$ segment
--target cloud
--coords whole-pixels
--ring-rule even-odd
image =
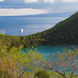
[[[44,0],[44,2],[48,2],[53,3],[56,1],[54,0]]]
[[[61,0],[58,2],[77,2],[78,0]],[[53,3],[57,2],[57,0],[56,0],[44,0],[44,2],[45,2],[48,3],[46,2]]]
[[[39,0],[25,0],[25,3],[35,3],[39,2]],[[54,0],[42,0],[43,2],[48,3],[49,2],[50,3],[54,3],[56,1]]]
[[[72,0],[62,0],[62,2],[70,2],[74,0]]]
[[[34,15],[41,14],[45,14],[49,12],[48,10],[38,9],[25,8],[21,9],[0,9],[0,16],[17,16],[30,15]]]
[[[38,0],[25,0],[25,3],[34,3],[38,2]]]
[[[48,3],[46,2],[53,3],[57,2],[57,0],[43,0],[41,1]],[[39,1],[40,0],[25,0],[26,2],[31,3],[35,3]],[[60,0],[59,3],[60,1],[63,2],[77,2],[78,0]]]
[[[35,3],[39,2],[39,0],[25,0],[25,3]],[[42,0],[42,2],[49,3],[54,3],[58,1],[56,0]],[[74,2],[78,1],[78,0],[61,0],[58,2]]]
[[[63,2],[74,2],[78,1],[78,0],[60,0]]]
[[[4,2],[4,0],[0,0],[0,2]]]

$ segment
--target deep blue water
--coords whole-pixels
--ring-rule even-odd
[[[62,20],[63,20],[67,17],[0,17],[0,33],[11,35],[28,35],[34,33],[40,32],[48,29],[53,27],[54,25]],[[24,29],[24,33],[20,33],[20,29],[23,28]]]

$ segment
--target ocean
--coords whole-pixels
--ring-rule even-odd
[[[23,35],[21,36],[32,34],[46,30],[53,27],[55,24],[67,18],[68,17],[28,17],[24,16],[26,17],[22,16],[23,17],[16,16],[18,17],[14,16],[16,17],[11,16],[9,17],[0,17],[0,33],[5,34],[12,35],[16,36],[16,35],[20,36]],[[23,29],[25,31],[22,33],[20,33],[20,29]]]

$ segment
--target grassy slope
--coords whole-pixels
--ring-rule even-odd
[[[35,34],[34,34],[27,36],[22,37],[18,36],[12,36],[4,35],[0,34],[0,45],[2,46],[3,45],[4,46],[5,45],[11,48],[11,47],[15,46],[16,47],[20,47],[18,46],[23,45],[25,47],[37,45],[50,44],[76,44],[74,43],[78,44],[78,13],[77,13],[73,15],[67,19],[57,24],[52,28],[43,32]]]

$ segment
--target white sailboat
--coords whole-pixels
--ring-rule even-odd
[[[24,32],[23,28],[19,30],[21,31],[19,32],[23,33]]]

